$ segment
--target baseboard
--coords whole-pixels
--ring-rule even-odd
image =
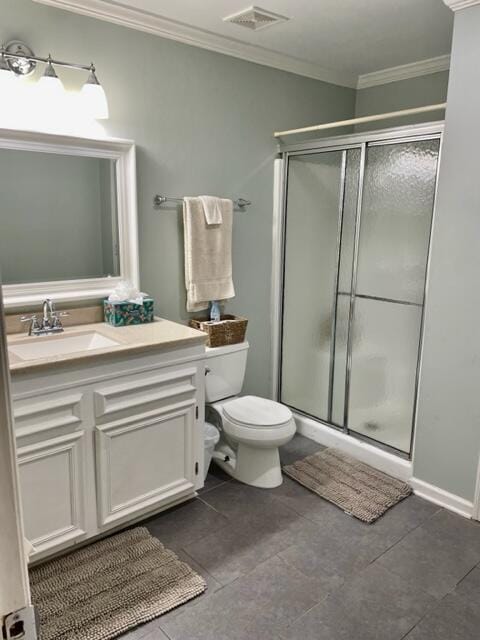
[[[467,518],[472,518],[474,511],[474,503],[437,487],[417,478],[411,477],[410,482],[415,494],[433,503]]]
[[[297,426],[297,432],[325,446],[334,447],[371,466],[381,471],[404,481],[409,482],[412,476],[412,463],[372,445],[302,415],[294,413]]]

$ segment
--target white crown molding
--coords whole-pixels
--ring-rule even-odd
[[[412,78],[448,70],[450,63],[450,55],[443,55],[437,57],[418,61],[413,63],[397,66],[358,76],[357,89],[361,89]]]
[[[454,11],[464,9],[475,5],[480,4],[480,0],[443,0],[447,7]]]
[[[144,11],[132,8],[118,2],[106,2],[102,0],[32,0],[38,3],[84,15],[180,42],[251,62],[334,84],[356,89],[357,79],[355,74],[333,71],[301,59],[237,40],[228,38]]]

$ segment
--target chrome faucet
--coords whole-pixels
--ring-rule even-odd
[[[60,318],[71,315],[67,312],[56,312],[54,304],[51,299],[48,298],[43,301],[43,317],[40,322],[37,315],[27,316],[20,317],[21,322],[25,323],[29,322],[28,336],[36,336],[52,334],[63,332],[64,329]]]
[[[48,298],[43,301],[43,313],[42,328],[47,328],[51,326],[51,321],[54,311],[54,307],[53,303],[51,299]]]

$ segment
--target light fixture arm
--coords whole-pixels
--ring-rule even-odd
[[[21,60],[38,63],[38,62],[46,64],[51,63],[52,65],[79,70],[90,71],[94,68],[93,63],[89,65],[84,65],[53,59],[50,55],[46,58],[38,56],[15,53],[10,52],[3,44],[0,48],[0,56],[3,56],[7,60]]]

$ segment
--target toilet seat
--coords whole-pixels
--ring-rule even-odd
[[[292,420],[292,413],[287,407],[277,402],[267,399],[254,396],[244,396],[233,399],[223,405],[223,411],[228,420],[245,428],[260,429],[277,428],[288,423]]]

